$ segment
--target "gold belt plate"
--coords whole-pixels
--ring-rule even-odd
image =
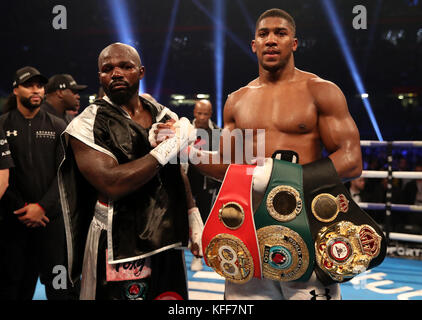
[[[347,278],[351,278],[365,271],[368,267],[372,259],[379,255],[381,244],[381,238],[371,226],[367,225],[357,226],[350,222],[346,221],[342,221],[321,229],[317,236],[315,244],[317,265],[333,279],[340,282]]]
[[[222,233],[215,236],[209,243],[205,251],[205,255],[210,266],[212,268],[220,275],[232,282],[237,283],[246,283],[254,276],[254,265],[252,256],[244,243],[238,238],[229,234]]]
[[[309,263],[309,251],[304,241],[298,233],[286,227],[277,225],[260,228],[257,232],[258,239],[262,263],[262,268],[263,276],[266,278],[279,281],[291,281],[296,280],[303,276],[307,270]]]

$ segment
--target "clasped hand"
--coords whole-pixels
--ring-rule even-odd
[[[30,228],[41,227],[45,227],[49,220],[47,216],[45,215],[45,211],[42,207],[35,203],[31,203],[13,212],[21,223]]]

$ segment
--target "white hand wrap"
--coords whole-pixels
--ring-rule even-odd
[[[173,130],[169,129],[160,129],[158,133],[155,133],[156,130],[158,130],[157,128],[160,123],[156,123],[154,124],[153,124],[149,132],[148,140],[149,140],[151,147],[155,147],[163,141],[169,138],[171,138],[175,136],[175,132]]]
[[[192,246],[190,245],[194,243],[198,244],[199,248],[199,255],[203,257],[202,244],[202,234],[204,227],[204,226],[198,207],[194,207],[188,210],[189,231],[190,239],[189,248]]]
[[[174,136],[174,131],[170,130],[161,130],[158,135],[155,132],[160,122],[159,122],[163,117],[168,116],[172,119],[178,121],[179,119],[178,115],[166,107],[163,107],[163,108],[160,113],[156,116],[156,120],[157,122],[153,124],[149,132],[148,141],[149,139],[150,144],[152,147],[156,147],[159,143],[165,140],[166,138]]]
[[[173,125],[177,131],[168,130],[164,130],[165,136],[167,136],[172,132],[174,136],[162,142],[156,147],[149,153],[156,158],[159,163],[163,166],[169,162],[173,158],[177,156],[179,152],[185,148],[188,144],[196,139],[196,130],[193,126],[188,119],[183,117]],[[154,130],[154,126],[150,129],[149,136],[153,138],[149,138],[151,145],[154,141],[157,142],[157,137],[163,138],[163,135],[158,134],[155,140],[151,135],[155,135]]]
[[[264,163],[261,167],[257,165],[254,169],[253,174],[253,190],[258,193],[264,194],[266,190],[271,176],[273,163],[273,159],[271,158],[265,158]]]

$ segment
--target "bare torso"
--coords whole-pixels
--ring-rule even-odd
[[[299,154],[299,160],[302,165],[320,159],[322,149],[321,140],[318,128],[318,112],[314,97],[309,87],[309,82],[319,77],[296,69],[295,74],[292,80],[270,84],[260,84],[258,78],[231,95],[231,108],[228,118],[228,126],[231,130],[235,128],[244,129],[265,129],[265,156],[270,157],[275,150],[293,150]],[[254,133],[254,155],[256,152],[256,133]]]

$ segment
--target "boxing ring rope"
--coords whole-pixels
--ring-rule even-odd
[[[360,143],[362,147],[377,147],[386,146],[390,144],[395,147],[422,147],[422,141],[393,141],[389,142],[385,141],[377,141],[365,140],[361,140]]]
[[[403,179],[422,179],[422,172],[400,171],[392,171],[392,164],[393,160],[392,151],[392,147],[417,148],[422,148],[422,141],[380,141],[362,140],[360,143],[362,147],[387,147],[387,171],[363,170],[361,177],[368,178],[387,178],[387,182],[386,203],[373,203],[359,202],[358,204],[362,209],[375,210],[386,210],[386,229],[385,233],[388,240],[398,240],[422,243],[422,235],[398,233],[389,231],[390,227],[391,211],[414,212],[422,212],[422,206],[418,205],[391,204],[392,192],[392,178]]]
[[[422,179],[422,172],[401,171],[396,171],[391,173],[393,178],[404,179]],[[365,170],[364,170],[362,173],[361,177],[368,178],[388,178],[388,171]]]

